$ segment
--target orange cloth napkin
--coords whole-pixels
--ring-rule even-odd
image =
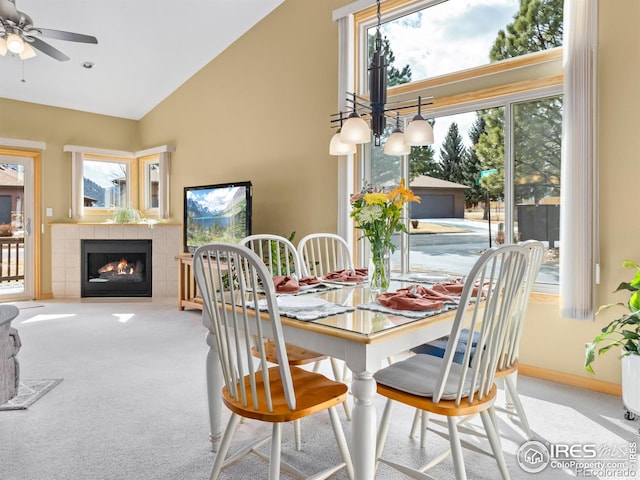
[[[445,301],[453,302],[456,300],[450,296],[419,285],[412,286],[400,289],[394,292],[380,294],[376,299],[380,304],[386,307],[398,310],[409,310],[413,311],[426,310],[441,310]]]
[[[299,291],[299,285],[297,279],[293,277],[289,276],[273,276],[273,282],[275,287],[276,293],[295,293]]]
[[[300,285],[310,285],[322,283],[317,278],[309,276],[300,278],[299,280],[292,276],[273,276],[273,282],[277,293],[296,293],[300,291]]]
[[[432,289],[438,292],[454,296],[461,296],[464,287],[464,283],[459,279],[451,282],[445,283],[441,283],[433,285]],[[479,291],[479,287],[480,286],[476,285],[473,290],[472,296],[477,298]],[[485,290],[488,286],[488,284],[484,284],[482,295],[485,295]]]
[[[355,271],[349,270],[347,269],[330,272],[323,277],[323,279],[327,280],[343,282],[362,282],[366,281],[368,274],[368,268],[356,268]]]
[[[437,292],[446,294],[454,296],[461,296],[464,286],[464,284],[459,279],[451,282],[440,283],[433,285],[432,289]]]

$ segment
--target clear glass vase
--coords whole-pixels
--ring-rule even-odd
[[[372,293],[382,293],[388,291],[390,280],[390,252],[388,248],[380,248],[372,246],[368,272],[370,289]]]

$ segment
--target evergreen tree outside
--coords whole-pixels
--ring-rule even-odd
[[[463,180],[462,183],[469,187],[465,192],[465,199],[466,207],[471,208],[476,207],[485,196],[479,182],[481,167],[479,159],[476,152],[476,145],[485,128],[485,123],[482,115],[478,115],[468,134],[472,146],[468,149],[463,157],[461,165],[461,171]]]
[[[426,146],[412,147],[411,151],[409,167],[409,183],[418,176],[425,175],[438,178],[440,171],[440,167],[434,158],[434,148],[430,145],[426,145]]]
[[[439,178],[456,183],[462,183],[464,180],[462,172],[462,159],[466,154],[466,150],[456,122],[452,122],[449,127],[447,135],[440,149],[440,167]]]
[[[516,105],[513,112],[514,134],[514,170],[516,204],[532,198],[536,203],[546,195],[558,195],[560,174],[561,109],[563,104],[560,97],[520,103]],[[521,0],[519,10],[512,22],[499,32],[490,53],[490,61],[498,61],[561,46],[563,30],[563,0]],[[486,126],[473,148],[481,165],[481,170],[497,169],[497,173],[481,178],[481,186],[489,191],[491,199],[504,198],[504,109],[492,109],[480,113]]]
[[[519,10],[511,24],[507,25],[506,31],[500,30],[490,53],[490,61],[496,61],[541,51],[556,47],[562,46],[563,28],[563,0],[521,0]]]

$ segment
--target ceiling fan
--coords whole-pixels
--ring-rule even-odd
[[[16,9],[15,0],[0,0],[0,55],[5,55],[7,51],[18,54],[22,60],[36,56],[34,48],[47,55],[59,61],[68,61],[69,57],[51,45],[43,41],[40,37],[84,43],[97,44],[97,39],[92,36],[64,31],[34,27],[31,17]]]

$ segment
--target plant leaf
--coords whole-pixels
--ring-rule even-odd
[[[595,353],[596,343],[585,343],[585,362],[584,367],[587,372],[593,374],[595,373],[591,365],[595,358]]]
[[[631,296],[629,300],[629,306],[633,313],[634,312],[638,312],[640,309],[640,292],[634,292]]]
[[[625,260],[622,265],[624,269],[625,268],[635,268],[639,270],[640,270],[640,264],[639,266],[636,262],[629,260]]]

